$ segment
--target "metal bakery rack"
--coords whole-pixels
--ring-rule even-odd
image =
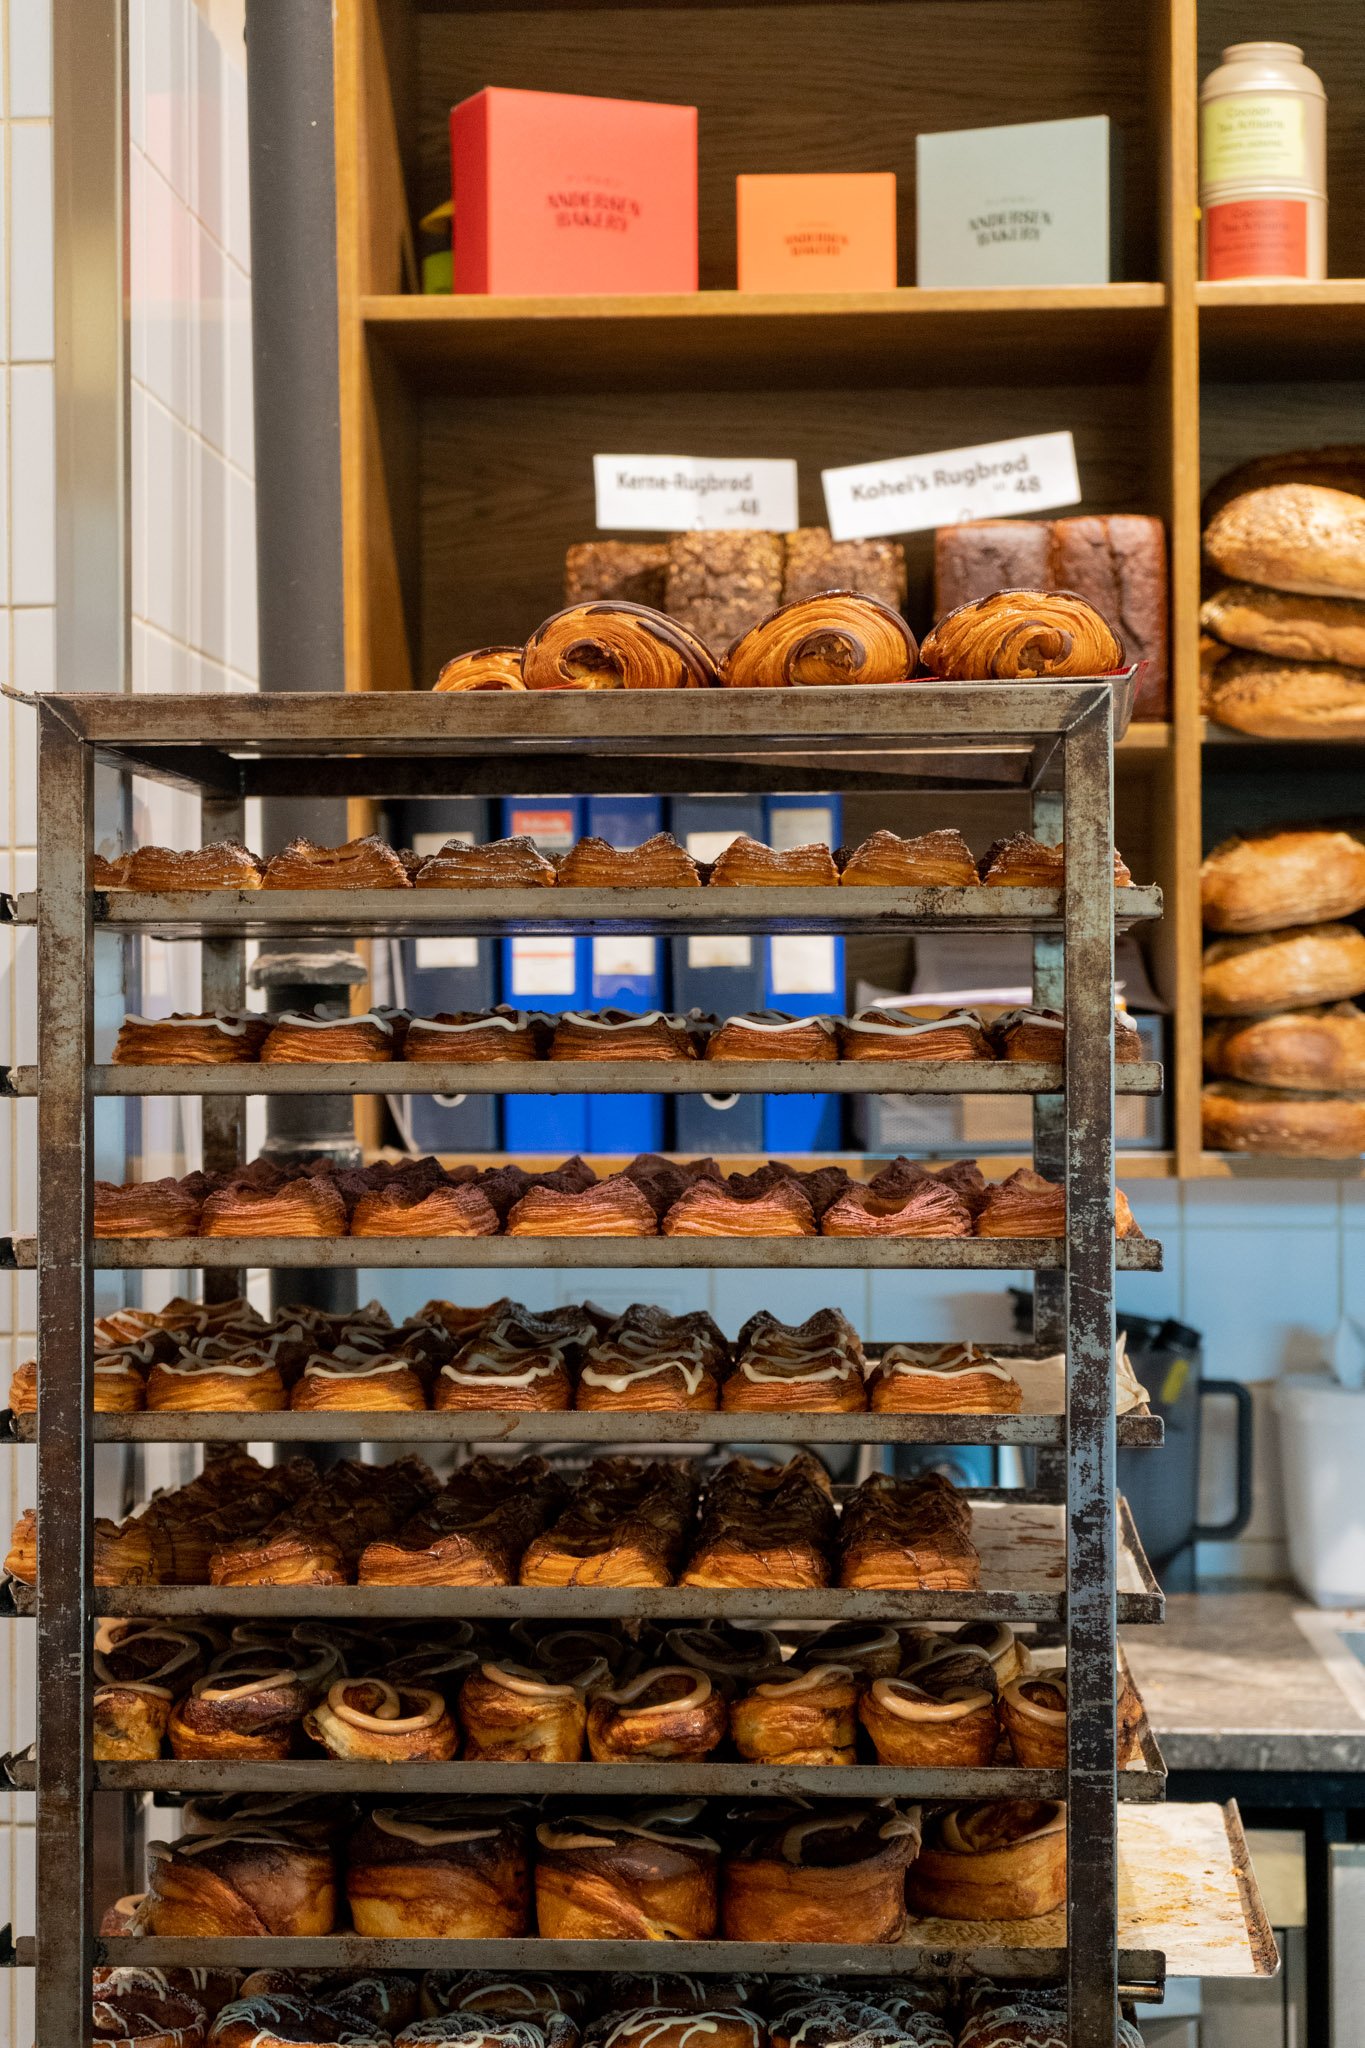
[[[1118,1988],[1157,1995],[1166,1974],[1263,1974],[1277,1963],[1234,1808],[1161,1806],[1165,1768],[1144,1724],[1137,1763],[1115,1771],[1116,1622],[1160,1620],[1163,1602],[1115,1484],[1115,1444],[1159,1444],[1160,1424],[1141,1411],[1115,1422],[1114,1270],[1157,1270],[1158,1244],[1114,1237],[1113,1092],[1158,1093],[1159,1068],[1113,1063],[1113,932],[1161,913],[1156,889],[1112,886],[1112,746],[1131,704],[1132,676],[1061,683],[730,692],[46,697],[39,708],[39,893],[3,907],[38,930],[39,1065],[9,1073],[10,1093],[37,1095],[40,1168],[38,1238],[0,1241],[0,1258],[37,1272],[42,1392],[37,1433],[41,1556],[36,1764],[13,1763],[13,1782],[37,1787],[38,1937],[17,1943],[17,1961],[36,1964],[38,2048],[68,2048],[88,2032],[91,1965],[100,1960],[585,1969],[640,1967],[638,1943],[417,1941],[97,1939],[92,1880],[93,1793],[253,1789],[416,1791],[1066,1797],[1070,1878],[1066,1911],[1028,1922],[913,1921],[894,1946],[673,1943],[669,1967],[689,1970],[988,1975],[1069,1982],[1072,2048],[1112,2044]],[[1034,1355],[1065,1354],[1056,1402],[1016,1416],[853,1415],[765,1418],[772,1442],[1018,1444],[1038,1451],[1038,1488],[973,1498],[985,1588],[967,1596],[939,1592],[129,1587],[97,1592],[92,1583],[92,1470],[96,1442],[355,1439],[351,1416],[92,1415],[92,1274],[99,1269],[204,1269],[207,1289],[234,1291],[246,1267],[943,1267],[1035,1271]],[[878,1065],[877,1090],[1032,1095],[1035,1164],[1066,1187],[1065,1240],[92,1240],[92,1100],[95,1096],[202,1096],[206,1167],[240,1159],[246,1093],[535,1090],[560,1078],[524,1065],[196,1068],[96,1066],[91,1035],[96,931],[203,940],[203,1007],[243,1005],[244,940],[261,935],[498,934],[593,929],[665,934],[953,930],[1032,933],[1036,1001],[1066,1010],[1064,1065]],[[729,1763],[601,1765],[92,1762],[89,1643],[98,1614],[203,1615],[950,1618],[985,1616],[1056,1625],[1066,1641],[1070,1715],[1067,1771],[781,1768]],[[1039,836],[1067,841],[1065,888],[658,891],[103,893],[89,888],[95,765],[172,782],[201,796],[204,840],[240,835],[246,798],[299,790],[361,798],[657,790],[1028,791]],[[730,1072],[576,1063],[576,1090],[864,1090],[865,1068],[744,1064]],[[555,1440],[722,1443],[754,1438],[747,1415],[555,1415]],[[544,1437],[535,1415],[367,1415],[366,1440],[447,1443]]]

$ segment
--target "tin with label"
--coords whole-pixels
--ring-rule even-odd
[[[1320,78],[1303,63],[1303,50],[1285,42],[1250,42],[1229,46],[1200,91],[1201,275],[1208,280],[1314,280],[1326,277],[1326,97]]]

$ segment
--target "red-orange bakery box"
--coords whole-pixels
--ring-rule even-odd
[[[697,174],[697,110],[693,107],[488,87],[452,109],[450,119],[454,212],[454,292],[529,295],[692,292],[698,285]]]

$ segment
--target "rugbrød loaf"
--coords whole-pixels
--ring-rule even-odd
[[[1049,528],[1046,522],[1019,519],[966,521],[934,531],[935,618],[939,618],[998,591],[1044,589],[1049,581]]]
[[[1205,948],[1202,978],[1203,1009],[1208,1016],[1234,1016],[1285,1010],[1344,1001],[1365,993],[1365,935],[1349,924],[1331,922],[1217,939]]]
[[[938,621],[919,650],[924,670],[944,681],[1003,680],[1102,675],[1122,668],[1125,652],[1116,632],[1092,605],[1073,592],[1010,589],[961,606]]]
[[[1268,655],[1234,652],[1218,663],[1206,680],[1202,708],[1216,723],[1259,737],[1290,739],[1357,739],[1365,735],[1365,670],[1318,661],[1297,663]]]
[[[1365,1152],[1365,1093],[1352,1096],[1291,1092],[1230,1080],[1206,1084],[1201,1099],[1204,1145],[1210,1150],[1325,1158],[1351,1158]]]
[[[765,531],[719,530],[711,532],[679,532],[665,544],[665,610],[708,645],[719,651],[768,617],[782,600],[783,540],[777,533]]]
[[[1088,601],[1113,628],[1128,663],[1146,662],[1139,684],[1135,712],[1138,717],[1159,718],[1168,715],[1167,566],[1165,528],[1161,519],[1137,514],[1078,515],[1049,522],[1047,583],[1055,590],[1074,593]]]
[[[568,546],[565,557],[564,600],[567,607],[603,599],[623,599],[658,609],[666,609],[666,581],[667,549],[663,542],[633,542],[597,539]]]
[[[1355,597],[1365,594],[1365,495],[1317,484],[1283,483],[1246,491],[1222,506],[1206,524],[1203,539],[1205,558],[1230,578],[1305,595]]]
[[[1201,605],[1200,626],[1226,645],[1284,660],[1365,667],[1365,600],[1308,596],[1275,590],[1248,583],[1225,584]]]
[[[1205,1029],[1203,1048],[1205,1066],[1211,1073],[1272,1088],[1329,1092],[1365,1092],[1365,1011],[1351,1002],[1282,1012],[1270,1016],[1209,1021]]]
[[[785,534],[781,602],[787,605],[837,590],[852,590],[893,607],[903,607],[908,587],[904,547],[898,541],[883,539],[835,542],[826,527],[797,528]]]
[[[1273,828],[1224,840],[1205,859],[1200,870],[1202,914],[1206,927],[1219,932],[1265,932],[1284,926],[1348,918],[1365,907],[1365,832],[1342,827],[1314,829]]]

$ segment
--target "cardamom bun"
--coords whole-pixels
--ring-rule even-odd
[[[1306,595],[1355,597],[1365,594],[1365,496],[1319,485],[1288,483],[1246,492],[1227,503],[1210,520],[1204,531],[1204,550],[1207,560],[1230,578]]]
[[[1365,907],[1365,833],[1347,828],[1280,829],[1230,837],[1212,850],[1200,867],[1201,903],[1205,925],[1218,932],[1262,932],[1293,924],[1311,924],[1350,917]]]
[[[1253,1015],[1347,1000],[1365,993],[1365,934],[1343,922],[1296,926],[1263,934],[1245,934],[1217,939],[1206,948],[1203,961],[1202,994],[1204,1012],[1211,1016]]]
[[[1263,654],[1230,653],[1204,674],[1202,693],[1204,713],[1220,725],[1255,736],[1286,739],[1351,740],[1365,738],[1365,670],[1326,663],[1293,662]]]
[[[1204,1145],[1208,1150],[1323,1158],[1350,1158],[1365,1152],[1365,1095],[1353,1096],[1288,1092],[1225,1080],[1206,1086],[1201,1097]]]
[[[1365,1092],[1365,1011],[1349,1001],[1257,1018],[1210,1020],[1206,1026],[1203,1049],[1206,1068],[1213,1074],[1270,1087],[1318,1091]]]
[[[1314,597],[1260,587],[1247,582],[1226,584],[1201,605],[1200,627],[1229,646],[1295,661],[1338,663],[1365,669],[1365,601],[1346,598]]]

